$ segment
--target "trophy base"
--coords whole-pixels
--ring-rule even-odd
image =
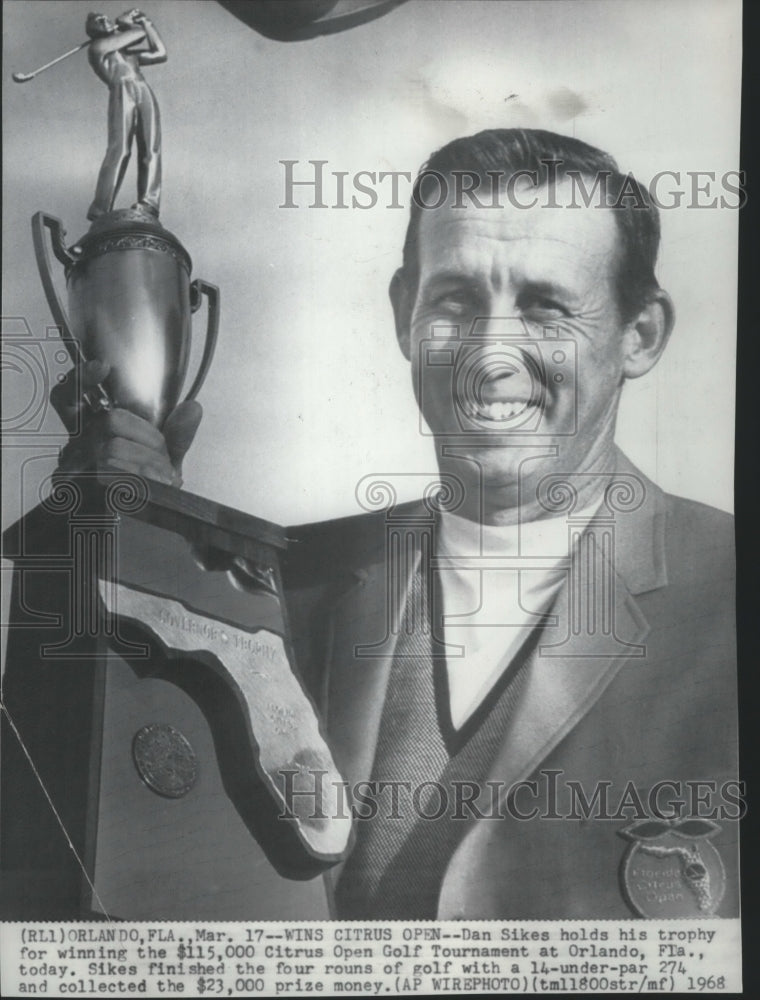
[[[182,265],[189,276],[192,270],[192,262],[189,254],[178,238],[159,222],[157,214],[141,206],[137,205],[127,209],[117,209],[97,216],[92,222],[88,231],[66,251],[74,258],[74,266],[82,259],[115,250],[146,248],[171,253]],[[151,242],[151,237],[155,240],[162,242]]]
[[[158,222],[158,211],[138,203],[127,209],[115,209],[109,212],[92,215],[88,213],[88,218],[92,223],[89,230],[88,235],[109,229],[113,227],[117,227],[123,223],[153,224],[163,231],[164,227]]]
[[[261,636],[281,636],[292,664],[281,568],[286,541],[280,527],[153,482],[142,496],[123,476],[107,489],[68,481],[4,535],[4,555],[15,563],[4,693],[2,798],[3,808],[2,866],[5,884],[3,919],[72,919],[99,915],[124,919],[326,919],[329,913],[322,880],[313,877],[337,860],[312,850],[292,814],[286,819],[260,769],[257,746],[243,705],[218,667],[212,670],[202,648],[221,634],[249,634],[253,650]],[[134,620],[112,615],[94,592],[115,584],[155,601],[157,615],[191,635],[201,654],[173,650]],[[248,567],[244,578],[230,572],[234,565]]]

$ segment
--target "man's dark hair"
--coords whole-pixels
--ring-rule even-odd
[[[617,279],[618,302],[624,321],[632,319],[659,286],[654,273],[660,237],[659,213],[647,190],[632,177],[621,173],[615,160],[608,154],[579,140],[544,130],[526,129],[492,129],[452,141],[433,154],[420,170],[414,185],[409,222],[403,252],[404,271],[409,288],[416,288],[418,280],[418,238],[421,213],[428,208],[432,211],[441,188],[441,179],[456,173],[473,175],[493,188],[495,176],[502,185],[518,171],[532,171],[538,176],[538,186],[578,174],[590,182],[602,176],[606,190],[605,206],[614,212],[619,233],[621,256]],[[433,195],[426,196],[425,187],[433,189]],[[480,199],[488,204],[481,191]]]
[[[87,16],[85,24],[85,30],[89,37],[93,38],[98,37],[102,37],[107,34],[99,25],[99,20],[103,18],[103,14],[96,12],[90,12]]]

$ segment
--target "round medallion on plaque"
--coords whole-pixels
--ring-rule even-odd
[[[134,763],[141,778],[152,791],[165,797],[180,798],[189,792],[196,783],[198,774],[198,761],[190,743],[180,731],[167,724],[148,724],[138,731],[133,740],[132,751]]]

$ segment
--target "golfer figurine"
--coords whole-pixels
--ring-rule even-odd
[[[88,219],[95,220],[111,211],[130,159],[132,143],[136,141],[138,156],[137,201],[133,208],[158,218],[161,181],[161,142],[159,109],[155,96],[143,76],[140,67],[165,62],[167,58],[165,46],[151,21],[141,11],[134,9],[113,21],[105,15],[92,12],[88,15],[85,28],[91,40],[88,50],[89,62],[96,74],[109,88],[108,129],[108,146],[98,177],[95,196],[87,214]],[[136,48],[145,42],[148,48]]]

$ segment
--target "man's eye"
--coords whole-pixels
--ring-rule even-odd
[[[531,315],[569,316],[569,311],[565,306],[556,300],[543,296],[531,296],[520,304],[521,311],[525,314]]]
[[[433,305],[436,310],[450,314],[457,315],[464,315],[473,308],[473,304],[469,295],[464,292],[457,292],[451,291],[438,296],[433,300]]]

